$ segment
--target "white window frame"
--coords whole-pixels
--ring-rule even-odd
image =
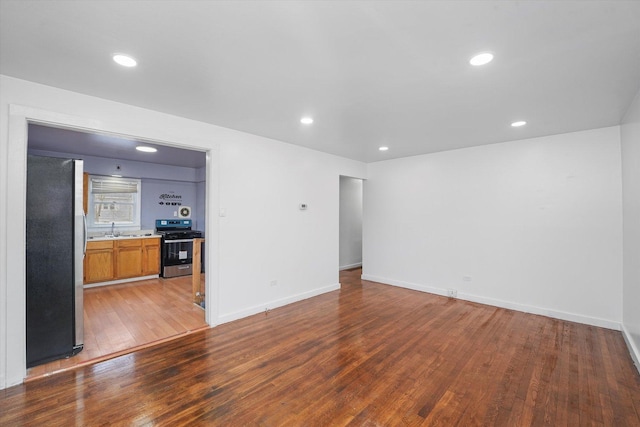
[[[93,175],[89,175],[87,226],[90,229],[102,229],[111,228],[112,224],[117,227],[135,229],[140,229],[141,213],[141,179]],[[116,200],[131,197],[130,202],[119,203],[123,205],[131,205],[132,210],[130,218],[113,218],[99,222],[96,216],[96,205],[103,204],[99,199],[103,197],[110,199],[109,195],[113,195],[113,200],[105,202],[104,204],[112,204],[116,209],[119,204]],[[106,187],[113,186],[113,191],[108,190],[99,192],[93,187],[98,187],[98,182],[102,182],[107,183]],[[121,193],[117,192],[118,185],[127,186],[127,183],[129,187],[134,186],[134,191],[129,190]]]

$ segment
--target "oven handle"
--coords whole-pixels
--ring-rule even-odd
[[[165,245],[166,244],[173,243],[178,243],[193,242],[193,239],[179,239],[175,240],[164,240]]]

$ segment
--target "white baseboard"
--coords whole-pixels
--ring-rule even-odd
[[[347,265],[341,266],[339,268],[340,271],[354,268],[361,267],[362,265],[361,261],[360,263],[351,264]]]
[[[104,286],[119,284],[145,280],[159,278],[158,274],[152,275],[135,277],[104,282],[101,282],[89,284],[86,284],[82,287],[85,289]]]
[[[290,296],[251,307],[232,313],[220,315],[216,324],[221,324],[226,323],[246,317],[289,304],[316,296],[329,292],[340,289],[340,283],[335,284]]]
[[[625,341],[629,350],[631,356],[635,366],[640,374],[640,350],[634,341],[631,335],[624,325],[622,323],[622,334]]]
[[[577,314],[523,304],[470,294],[460,293],[458,290],[457,299],[489,305],[532,314],[540,315],[552,318],[580,323],[620,331],[622,326],[620,322]],[[405,288],[445,296],[447,296],[447,289],[406,282],[370,275],[363,274],[362,279]]]
[[[440,288],[400,281],[366,274],[361,274],[361,279],[396,286],[428,293],[435,294],[443,296],[447,296],[446,289],[442,289]]]

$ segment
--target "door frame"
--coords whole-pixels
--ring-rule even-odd
[[[6,228],[6,289],[0,289],[0,294],[4,294],[4,316],[0,316],[0,354],[6,355],[5,365],[0,366],[0,376],[5,378],[5,387],[19,382],[26,377],[26,242],[26,179],[28,136],[28,124],[32,123],[80,131],[144,140],[163,145],[205,152],[206,157],[205,210],[205,221],[207,234],[205,245],[207,256],[206,272],[217,272],[219,263],[218,248],[219,224],[217,216],[211,214],[218,211],[219,201],[219,145],[213,142],[207,147],[192,146],[179,141],[163,141],[151,136],[131,133],[130,129],[116,129],[116,124],[109,128],[98,118],[81,117],[35,108],[12,104],[9,107],[7,155],[7,201],[6,220],[11,226]],[[217,325],[219,316],[219,276],[215,274],[207,274],[205,284],[205,322],[211,326]],[[6,336],[2,336],[2,331],[6,331]],[[10,250],[7,242],[11,242]]]
[[[342,181],[343,178],[352,180],[356,180],[361,182],[360,196],[361,200],[361,207],[360,214],[361,212],[360,233],[361,238],[360,251],[361,256],[359,263],[347,265],[341,265],[341,242],[344,235],[344,230],[339,226],[339,249],[338,253],[339,263],[338,263],[340,271],[363,266],[363,246],[364,224],[364,187],[366,179],[341,174],[339,177],[339,224],[341,226],[342,216],[342,200],[343,196]]]

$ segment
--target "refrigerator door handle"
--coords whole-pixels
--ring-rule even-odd
[[[88,239],[87,222],[86,214],[85,214],[83,210],[83,258],[85,257],[86,253]]]

